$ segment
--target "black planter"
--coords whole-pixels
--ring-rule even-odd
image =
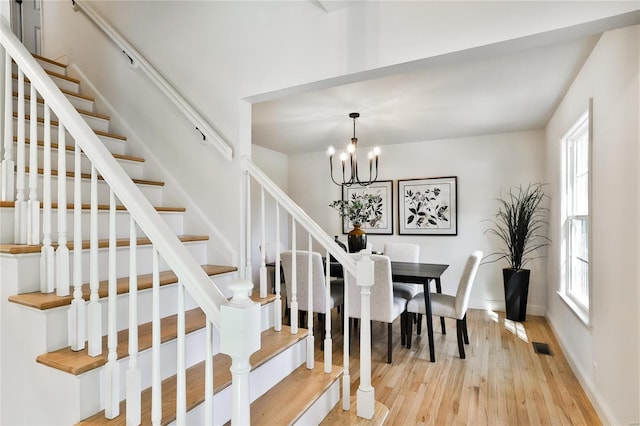
[[[354,225],[354,229],[351,230],[348,234],[348,247],[349,253],[357,253],[362,250],[366,248],[367,242],[367,236],[365,231],[361,230],[359,225]]]
[[[507,319],[520,322],[526,320],[526,313],[528,293],[530,274],[530,270],[524,269],[519,270],[509,269],[503,269],[504,289],[505,295],[506,315]]]

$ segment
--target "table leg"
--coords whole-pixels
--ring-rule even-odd
[[[441,288],[441,282],[440,278],[436,278],[435,281],[436,289],[437,293],[442,293]],[[444,317],[440,317],[441,329],[441,331],[443,335],[446,334],[445,322]]]
[[[429,279],[424,284],[425,291],[423,292],[425,299],[426,316],[428,337],[429,344],[430,358],[431,362],[435,362],[434,338],[433,329],[433,324],[431,304],[430,294],[429,287]]]

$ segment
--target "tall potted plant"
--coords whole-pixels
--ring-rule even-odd
[[[545,234],[547,224],[546,220],[547,208],[542,204],[545,197],[542,184],[534,183],[525,187],[511,188],[508,193],[504,194],[498,199],[499,207],[491,228],[486,231],[496,236],[505,245],[499,251],[487,256],[488,264],[505,258],[509,266],[503,269],[503,274],[506,310],[506,317],[511,320],[523,322],[526,318],[526,311],[530,274],[530,270],[523,267],[537,256],[535,252],[545,246],[549,245],[549,240]]]
[[[365,223],[372,224],[380,220],[382,213],[382,197],[378,194],[354,194],[347,200],[337,200],[330,203],[329,207],[336,209],[342,218],[347,218],[354,228],[348,234],[348,247],[350,253],[355,253],[366,248],[367,242],[367,237],[365,231],[359,228]]]

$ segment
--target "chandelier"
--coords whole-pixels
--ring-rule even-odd
[[[333,145],[328,148],[328,153],[330,161],[330,173],[332,181],[337,185],[349,187],[356,184],[363,186],[367,186],[375,182],[378,176],[378,160],[380,152],[380,148],[376,147],[368,152],[368,158],[369,178],[365,181],[361,181],[358,173],[357,154],[357,146],[358,140],[355,132],[356,120],[361,114],[354,112],[349,114],[349,117],[353,119],[353,136],[350,143],[346,146],[346,151],[341,152],[339,155],[342,171],[342,183],[335,180],[333,173],[333,159],[335,152]]]

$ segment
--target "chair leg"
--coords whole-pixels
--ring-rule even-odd
[[[321,331],[320,338],[320,345],[321,351],[324,351],[324,344],[326,329],[325,323],[326,315],[321,313],[318,313],[318,321],[320,322],[321,328],[320,326]]]
[[[447,334],[446,333],[445,324],[445,319],[444,317],[440,317],[441,329],[443,335]]]
[[[415,319],[415,314],[411,313],[412,314],[407,314],[411,316],[410,317],[407,321],[407,326],[406,335],[407,333],[406,345],[408,349],[411,349],[412,335],[412,328],[413,322]]]
[[[465,354],[463,340],[463,320],[458,319],[456,322],[457,338],[458,342],[459,354],[461,359],[465,359]]]
[[[463,332],[464,342],[465,344],[469,344],[468,332],[467,327],[467,325],[466,312],[462,320],[463,324]]]
[[[388,336],[388,350],[387,363],[390,364],[392,363],[392,323],[388,323],[388,328],[387,332]]]
[[[400,320],[401,336],[401,345],[404,346],[406,345],[406,329],[407,317],[408,313],[406,311],[401,314]]]
[[[416,327],[417,335],[421,335],[422,321],[423,314],[417,314],[417,323]]]

